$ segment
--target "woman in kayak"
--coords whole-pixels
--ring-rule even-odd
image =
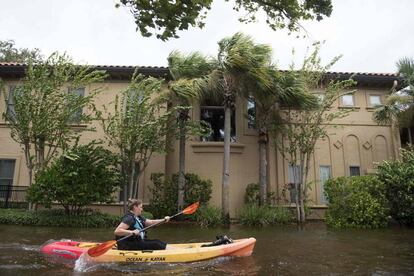
[[[129,199],[128,204],[129,212],[126,213],[122,219],[121,223],[117,227],[114,232],[116,240],[121,238],[132,234],[132,236],[116,243],[119,250],[162,250],[166,249],[167,245],[166,243],[156,239],[146,239],[146,235],[145,231],[141,231],[146,227],[158,223],[164,220],[164,219],[160,219],[154,220],[146,219],[141,215],[143,210],[143,205],[141,200],[137,199]],[[170,218],[169,216],[166,216],[164,221],[168,222]]]

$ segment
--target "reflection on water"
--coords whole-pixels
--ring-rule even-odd
[[[162,239],[170,243],[212,241],[217,234],[227,234],[234,238],[255,237],[257,241],[253,256],[240,258],[223,257],[207,261],[184,264],[121,264],[117,263],[101,264],[81,260],[77,263],[65,259],[41,255],[40,248],[46,241],[68,239],[83,241],[106,241],[112,239],[113,229],[86,229],[10,226],[0,225],[0,275],[104,275],[163,275],[167,274],[176,275],[334,275],[377,275],[414,274],[414,229],[396,228],[380,230],[357,230],[335,231],[327,229],[323,223],[309,223],[303,227],[289,226],[254,228],[235,226],[228,228],[203,229],[190,225],[165,225],[151,231],[150,236]]]

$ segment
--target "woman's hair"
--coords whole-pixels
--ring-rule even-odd
[[[142,200],[138,199],[128,199],[128,208],[129,210],[133,210],[134,206],[138,206],[142,204],[143,203]]]

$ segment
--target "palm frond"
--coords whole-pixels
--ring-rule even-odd
[[[384,125],[391,124],[398,115],[399,111],[399,109],[394,105],[384,105],[376,108],[373,114],[373,117],[374,121],[381,125]]]
[[[188,79],[201,77],[206,75],[215,67],[216,61],[211,58],[205,56],[199,52],[195,52],[185,55],[178,51],[172,51],[167,59],[170,72],[174,80],[177,80],[182,78],[186,78]]]

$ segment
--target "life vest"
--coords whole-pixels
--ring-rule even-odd
[[[131,241],[137,238],[141,238],[142,239],[146,238],[146,231],[141,231],[141,230],[145,228],[145,226],[143,220],[141,216],[136,216],[133,214],[129,212],[126,214],[125,214],[123,218],[127,217],[125,216],[130,216],[135,222],[136,223],[132,226],[128,226],[130,227],[126,230],[130,230],[132,231],[136,229],[140,230],[140,234],[139,236],[132,236],[124,240],[127,241]],[[123,237],[121,236],[115,236],[116,240],[117,240]]]
[[[134,228],[139,230],[140,232],[139,236],[140,234],[141,239],[144,239],[146,235],[146,231],[142,231],[145,227],[143,222],[141,221],[141,217],[139,216],[134,216],[135,222]]]

